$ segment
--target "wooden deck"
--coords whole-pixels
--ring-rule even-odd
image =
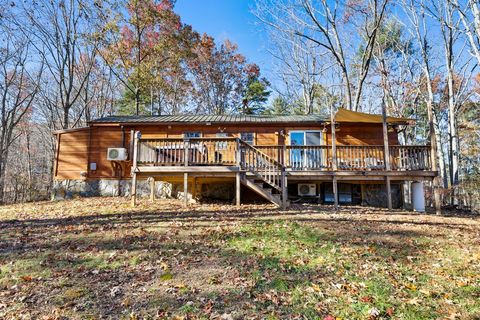
[[[132,146],[133,160],[132,171],[134,195],[137,176],[159,177],[173,175],[183,175],[185,180],[184,186],[186,191],[188,177],[236,177],[237,203],[238,205],[240,184],[244,184],[269,200],[279,205],[286,206],[287,201],[286,188],[288,181],[302,180],[331,181],[353,181],[360,180],[387,181],[387,185],[392,180],[400,181],[417,180],[430,180],[437,175],[431,168],[430,146],[404,146],[396,145],[387,147],[378,145],[348,146],[253,146],[237,138],[144,139],[138,134]]]
[[[297,172],[308,173],[321,171],[331,174],[335,171],[358,172],[377,172],[386,170],[385,162],[384,146],[336,146],[336,157],[332,157],[332,146],[250,146],[236,138],[206,138],[184,139],[140,139],[137,146],[137,165],[144,171],[152,170],[152,172],[171,171],[176,167],[194,167],[199,171],[209,172],[222,169],[213,169],[213,167],[241,167],[245,162],[264,161],[255,164],[256,167],[268,166],[268,164],[278,164],[290,172]],[[391,170],[417,175],[431,170],[430,146],[402,146],[398,145],[389,147]],[[181,172],[187,170],[178,168]],[[263,156],[257,158],[257,154]]]

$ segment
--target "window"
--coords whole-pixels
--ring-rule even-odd
[[[241,141],[242,140],[247,143],[251,145],[255,144],[254,143],[254,133],[250,132],[244,132],[240,134]]]
[[[291,145],[295,145],[316,146],[321,145],[322,141],[322,136],[321,131],[291,131],[290,134],[290,139]]]
[[[217,151],[222,150],[226,150],[228,145],[228,141],[217,141],[216,144],[216,149]],[[228,134],[226,133],[217,133],[216,136],[218,138],[224,138],[228,137]]]
[[[292,168],[296,170],[309,169],[319,169],[325,166],[322,160],[327,158],[323,155],[323,151],[319,148],[315,148],[312,146],[320,146],[322,143],[322,131],[290,131],[290,146],[298,146],[290,150],[290,159]]]
[[[199,138],[201,137],[201,133],[199,132],[184,132],[184,138]]]

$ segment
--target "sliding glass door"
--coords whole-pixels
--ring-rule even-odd
[[[321,131],[290,131],[290,143],[291,147],[290,156],[290,163],[293,169],[297,170],[308,169],[321,169],[322,157],[321,149],[316,147],[322,145],[323,140]]]

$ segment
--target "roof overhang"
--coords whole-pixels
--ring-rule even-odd
[[[379,124],[383,124],[383,116],[381,115],[371,114],[360,112],[351,111],[346,109],[340,108],[336,113],[334,117],[335,122],[340,123],[358,123]],[[387,117],[387,123],[397,125],[408,125],[415,124],[415,119],[396,117]]]

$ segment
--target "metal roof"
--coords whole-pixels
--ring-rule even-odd
[[[91,121],[91,123],[187,123],[191,124],[202,123],[317,123],[326,121],[325,117],[318,115],[289,115],[281,116],[259,115],[165,115],[163,116],[110,116],[101,118]]]

